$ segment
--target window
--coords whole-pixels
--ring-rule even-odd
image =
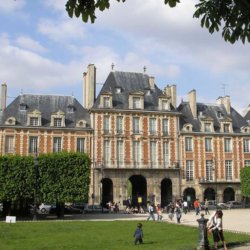
[[[14,145],[14,136],[6,136],[5,139],[5,152],[6,154],[10,153],[14,153],[14,148],[15,150]]]
[[[230,124],[223,124],[223,126],[224,130],[222,130],[226,133],[229,133],[230,131]]]
[[[141,98],[139,97],[133,97],[133,109],[140,109],[141,108],[140,101],[141,103]]]
[[[225,138],[224,141],[224,151],[227,152],[231,152],[232,151],[231,144],[231,138]]]
[[[204,126],[204,131],[207,132],[211,132],[211,123],[205,123]]]
[[[167,142],[163,142],[163,162],[164,166],[168,166],[169,164],[169,158],[170,160],[169,156],[170,158],[169,149],[169,143]]]
[[[104,163],[105,165],[109,165],[110,157],[110,141],[108,140],[104,140],[104,144],[103,153]]]
[[[109,132],[109,116],[104,116],[103,123],[103,128],[104,134],[108,134]]]
[[[39,125],[39,121],[38,117],[30,117],[30,126],[38,126]]]
[[[37,153],[38,151],[38,137],[34,136],[30,136],[29,139],[29,153],[32,154]]]
[[[212,152],[212,138],[205,138],[205,152]]]
[[[149,127],[150,133],[151,135],[155,135],[156,133],[156,118],[150,118],[149,121]]]
[[[84,153],[84,149],[85,139],[83,138],[77,138],[77,152],[79,152]]]
[[[140,142],[138,141],[133,141],[133,157],[134,163],[135,165],[139,165],[140,161]]]
[[[54,137],[53,140],[53,152],[61,152],[62,150],[62,138],[60,137]]]
[[[110,106],[110,97],[103,97],[103,104],[104,108],[109,108]]]
[[[117,142],[117,164],[119,165],[123,165],[124,163],[124,142],[120,140],[118,141]]]
[[[169,107],[168,102],[167,100],[166,100],[162,100],[162,110],[167,110],[169,109],[168,105]]]
[[[214,172],[213,165],[213,161],[211,160],[206,160],[206,180],[208,181],[212,181],[213,179]]]
[[[62,127],[62,118],[54,118],[54,126],[57,127]]]
[[[185,148],[187,152],[189,152],[193,151],[192,144],[192,137],[185,137]]]
[[[186,163],[186,180],[188,181],[192,181],[194,177],[193,174],[194,176],[193,167],[193,161],[191,160],[187,160]]]
[[[250,140],[248,139],[243,139],[243,146],[244,152],[250,152],[250,145],[249,147]]]
[[[157,145],[155,141],[151,141],[150,144],[150,153],[151,167],[155,167],[157,164]]]
[[[139,126],[139,117],[133,117],[133,134],[139,134],[140,133]]]
[[[244,167],[250,167],[250,160],[245,160],[244,163]]]
[[[162,122],[162,129],[163,135],[167,135],[168,133],[168,119],[163,119]]]
[[[123,133],[123,117],[122,116],[118,116],[116,122],[116,129],[117,133]]]
[[[232,180],[232,161],[230,160],[226,160],[225,163],[225,172],[226,180]]]

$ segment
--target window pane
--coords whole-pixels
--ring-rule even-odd
[[[133,155],[134,163],[135,165],[139,165],[140,161],[140,142],[138,141],[133,141]]]
[[[54,126],[57,127],[61,127],[62,125],[62,118],[54,118]]]
[[[250,152],[249,147],[250,149],[249,144],[249,139],[245,139],[243,140],[244,152]]]
[[[140,107],[140,97],[133,97],[133,109],[139,109]]]
[[[53,140],[53,152],[61,152],[62,151],[62,147],[61,142],[62,144],[62,139],[59,137],[54,137]]]
[[[139,117],[133,117],[133,133],[135,134],[139,134]]]
[[[213,161],[211,160],[207,160],[206,163],[206,180],[211,181],[213,180],[214,171],[213,170]]]
[[[169,162],[170,158],[168,157],[170,157],[169,148],[169,143],[167,142],[163,142],[163,160],[164,166],[169,166]]]
[[[185,140],[185,145],[186,151],[192,151],[192,137],[186,137]]]
[[[154,118],[150,118],[149,122],[150,124],[149,125],[150,133],[151,135],[155,135],[156,133],[156,119]]]
[[[230,160],[226,160],[225,163],[225,170],[226,180],[232,180],[232,161]]]
[[[30,117],[30,126],[38,126],[38,117]]]
[[[231,139],[229,138],[225,138],[224,141],[224,146],[225,152],[231,152]]]
[[[122,116],[118,116],[117,119],[117,133],[123,133],[123,117]]]
[[[186,163],[186,180],[189,181],[193,180],[193,161],[191,160],[187,160]]]
[[[6,136],[5,139],[5,153],[14,153],[15,149],[14,151],[14,136]]]
[[[156,145],[157,145],[155,141],[151,141],[150,144],[150,155],[151,163],[151,167],[155,167],[157,164],[157,150]]]
[[[105,165],[109,165],[110,157],[110,141],[106,140],[104,140],[104,144],[103,155]]]
[[[168,119],[163,119],[162,122],[162,126],[163,134],[166,135],[168,134]]]
[[[205,151],[208,152],[212,152],[212,139],[210,138],[205,138]]]
[[[77,138],[77,152],[79,152],[83,153],[84,151],[84,142],[85,142],[84,138]]]
[[[109,133],[109,116],[104,116],[103,124],[104,122],[103,127],[104,133],[107,134]]]
[[[118,165],[122,165],[124,162],[124,142],[122,141],[117,141],[117,161]]]
[[[32,135],[29,139],[29,153],[37,153],[38,151],[38,137],[34,137]]]

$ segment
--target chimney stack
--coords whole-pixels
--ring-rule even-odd
[[[149,83],[150,89],[155,89],[155,77],[151,76],[149,76]]]
[[[196,103],[197,105],[196,100],[196,90],[195,89],[191,90],[188,94],[188,97],[189,103],[193,117],[196,118],[197,118],[197,107]]]
[[[1,110],[4,111],[6,107],[7,93],[7,87],[6,83],[5,83],[1,85]]]
[[[170,101],[173,107],[176,108],[176,85],[167,85],[164,89],[164,91],[165,95],[169,97],[170,99]]]
[[[232,113],[231,112],[231,107],[230,96],[226,96],[224,97],[220,97],[217,99],[217,103],[220,105],[224,105],[225,108],[228,114]]]
[[[84,108],[89,109],[94,105],[96,94],[96,67],[93,65],[95,64],[89,64],[87,70],[87,72],[83,74],[84,84],[83,88],[84,90],[83,96],[84,96],[83,104]]]

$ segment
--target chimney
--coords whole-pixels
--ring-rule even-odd
[[[155,78],[153,76],[149,76],[149,83],[150,89],[155,89]]]
[[[176,108],[176,85],[172,85],[171,87],[170,85],[171,93],[171,102],[174,108]]]
[[[84,90],[83,97],[84,95],[83,105],[86,109],[90,109],[94,104],[96,93],[96,67],[93,65],[95,64],[89,64],[87,70],[87,72],[83,74],[84,84],[83,88]]]
[[[188,94],[188,97],[189,103],[193,117],[196,118],[197,118],[197,113],[196,98],[196,90],[195,89],[191,90]]]
[[[226,96],[224,97],[220,97],[217,99],[217,103],[220,105],[224,105],[225,108],[228,114],[232,113],[231,112],[231,107],[230,96]]]
[[[5,83],[1,85],[1,110],[4,111],[6,107],[7,92],[7,86]]]

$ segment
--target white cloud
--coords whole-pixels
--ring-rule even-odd
[[[30,51],[40,52],[42,53],[47,51],[47,49],[41,45],[41,43],[32,39],[32,38],[24,36],[23,36],[16,38],[16,44],[25,49],[32,50]]]
[[[20,10],[25,6],[26,2],[25,0],[1,0],[0,3],[0,12],[7,13],[13,13]]]

